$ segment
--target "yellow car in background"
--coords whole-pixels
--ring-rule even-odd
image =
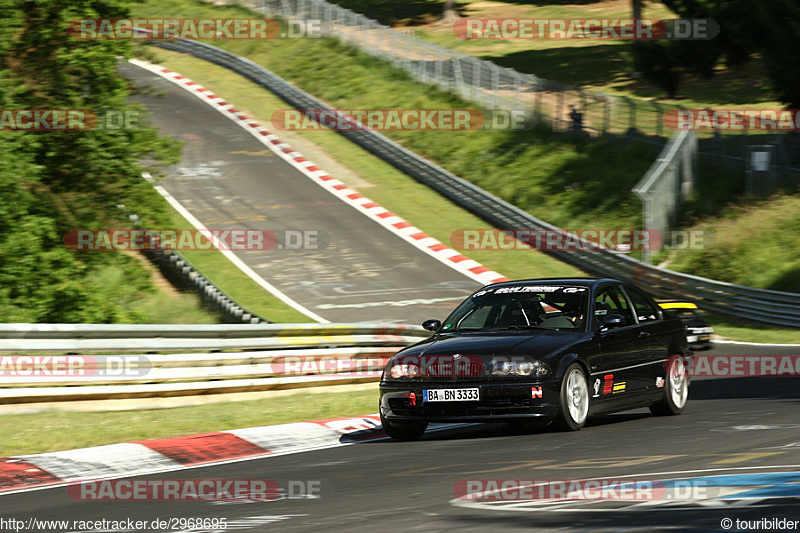
[[[662,309],[668,311],[677,315],[682,321],[687,330],[687,338],[690,349],[697,350],[703,350],[711,348],[711,336],[715,330],[706,322],[704,313],[695,303],[681,300],[666,300],[657,302]]]

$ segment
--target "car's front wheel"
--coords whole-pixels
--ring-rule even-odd
[[[574,362],[567,370],[561,383],[559,411],[553,425],[557,429],[567,431],[576,431],[581,429],[586,423],[588,417],[589,399],[589,391],[586,376],[581,366]]]
[[[688,397],[689,381],[689,374],[683,357],[679,356],[673,356],[668,360],[664,392],[664,396],[656,403],[650,406],[651,412],[656,415],[678,415],[683,411]]]
[[[381,413],[381,422],[385,432],[391,439],[402,441],[411,441],[419,439],[427,429],[428,423],[419,421],[393,421],[387,420]]]

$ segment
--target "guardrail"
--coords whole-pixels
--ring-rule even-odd
[[[428,337],[430,333],[418,326],[367,324],[145,325],[51,324],[0,324],[0,405],[38,402],[162,397],[273,390],[377,381],[388,359],[401,347]],[[210,353],[184,353],[185,350],[215,350]]]
[[[570,263],[592,274],[618,278],[640,284],[652,294],[662,298],[678,297],[691,299],[704,308],[735,317],[777,325],[800,327],[800,294],[752,288],[680,273],[652,266],[627,256],[603,249],[555,251],[547,252],[561,260]],[[561,231],[557,228],[475,186],[392,141],[376,131],[362,129],[358,130],[339,130],[340,134],[498,228],[506,230],[523,229]],[[198,41],[181,40],[155,43],[163,48],[190,54],[222,66],[240,74],[276,94],[293,106],[300,109],[333,109],[328,105],[289,83],[265,68],[225,50]]]
[[[372,324],[310,324],[161,325],[81,324],[0,324],[0,352],[19,352],[90,353],[155,352],[185,350],[226,350],[325,347],[380,346],[401,346],[431,335],[419,326]]]
[[[193,290],[205,303],[215,309],[226,323],[237,323],[252,324],[269,323],[271,322],[249,311],[241,306],[212,281],[196,268],[181,254],[175,250],[145,250],[141,252],[152,262],[156,264],[160,270],[173,284],[189,290]],[[143,227],[139,216],[126,210],[129,219],[137,229],[147,230]],[[150,174],[145,172],[141,176],[153,185],[154,181]],[[124,210],[124,206],[119,206]]]
[[[249,311],[238,304],[218,286],[200,272],[183,256],[179,252],[172,250],[158,250],[154,251],[144,251],[143,254],[156,264],[162,272],[172,283],[193,291],[205,302],[219,312],[224,322],[250,324],[270,323],[269,321]]]

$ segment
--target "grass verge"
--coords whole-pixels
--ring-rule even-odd
[[[729,207],[723,216],[709,218],[688,229],[704,236],[704,245],[693,249],[682,250],[673,257],[666,266],[670,269],[747,286],[800,293],[800,240],[796,231],[800,226],[800,196],[776,196],[763,200],[749,200],[742,205]]]
[[[115,308],[120,310],[116,316],[91,317],[97,322],[147,324],[209,324],[220,323],[219,314],[204,305],[195,294],[176,290],[147,259],[135,252],[128,253],[118,252],[77,252],[81,253],[110,253],[118,255],[107,263],[98,266],[86,283],[100,297],[115,302]]]
[[[688,108],[702,108],[726,106],[765,108],[782,108],[770,91],[763,65],[758,57],[746,64],[732,69],[720,63],[712,78],[684,74],[678,98],[673,100],[667,99],[663,90],[634,74],[630,41],[585,39],[458,39],[451,24],[440,24],[442,2],[431,0],[408,1],[404,0],[330,0],[334,3],[394,27],[413,27],[417,36],[463,53],[492,61],[501,66],[573,86],[641,99],[678,103]],[[523,2],[507,0],[459,0],[460,13],[463,18],[584,19],[614,20],[631,18],[631,3],[617,0],[605,0],[590,2]],[[643,19],[673,19],[679,17],[660,2],[643,2]]]
[[[582,136],[556,134],[543,129],[524,129],[432,130],[386,131],[388,137],[509,202],[547,221],[565,228],[593,227],[611,229],[633,228],[641,225],[641,203],[630,190],[649,167],[657,155],[657,147],[645,142],[605,137],[593,142]],[[403,72],[386,63],[330,39],[278,39],[269,41],[216,41],[212,43],[260,64],[333,106],[342,109],[478,109],[473,105],[438,89],[416,82]],[[217,8],[187,0],[150,1],[133,8],[135,17],[226,17],[247,16],[249,12],[236,8]]]
[[[800,332],[797,328],[779,327],[768,327],[763,324],[752,321],[739,320],[720,314],[707,312],[709,324],[713,326],[716,334],[726,339],[744,342],[786,344],[800,344]]]
[[[489,226],[369,153],[331,131],[305,131],[301,132],[278,132],[280,136],[315,161],[329,160],[342,171],[332,174],[445,243],[449,243],[450,234],[457,228],[481,229]],[[152,58],[212,89],[270,127],[268,118],[277,109],[285,109],[285,103],[251,82],[231,73],[226,69],[192,57],[158,49]],[[540,252],[469,251],[469,255],[487,266],[512,278],[581,275],[578,270],[559,262]],[[737,340],[756,342],[791,342],[792,330],[764,328],[764,326],[720,319],[719,334]]]
[[[281,323],[308,323],[314,321],[305,315],[285,304],[276,297],[261,287],[216,249],[206,250],[192,250],[180,251],[182,255],[200,272],[220,288],[235,302],[252,313],[272,322]],[[170,207],[168,228],[192,228],[191,224],[179,213]]]
[[[345,138],[331,130],[275,131],[276,134],[339,179],[379,204],[402,217],[443,243],[450,245],[451,234],[458,229],[490,229],[489,225]],[[217,65],[183,54],[156,49],[150,59],[183,74],[236,104],[237,108],[263,123],[266,128],[273,130],[269,119],[275,110],[286,109],[287,104],[259,86]],[[538,251],[513,251],[469,250],[466,254],[471,258],[511,278],[527,278],[551,276],[579,276],[581,272]],[[206,251],[186,255],[191,262],[205,258]],[[221,278],[222,287],[228,292],[228,280]],[[198,263],[198,269],[206,273],[204,268]],[[246,306],[244,301],[237,300],[240,304]]]
[[[0,442],[0,457],[36,453],[209,432],[310,420],[362,415],[376,412],[378,399],[377,384],[374,390],[358,390],[350,392],[324,393],[300,392],[256,400],[163,409],[111,412],[75,412],[51,410],[32,413],[0,414],[0,433],[7,436]]]

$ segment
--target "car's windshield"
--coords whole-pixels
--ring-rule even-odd
[[[445,331],[552,329],[584,329],[586,315],[588,290],[585,286],[541,285],[526,285],[504,286],[478,291],[462,303],[445,321],[441,329]]]

